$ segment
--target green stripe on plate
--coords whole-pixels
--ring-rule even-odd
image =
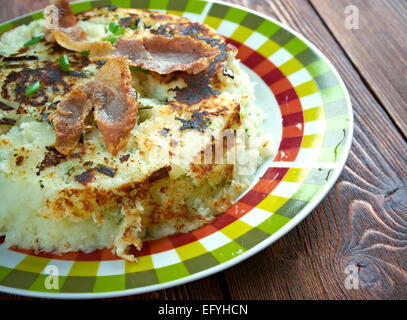
[[[250,13],[246,15],[246,17],[239,23],[242,25],[252,30],[256,30],[262,23],[264,20],[264,19],[256,15]]]
[[[6,23],[0,26],[0,34],[13,28],[14,26],[15,25],[11,22],[7,22],[9,23]]]
[[[266,37],[270,37],[281,29],[281,27],[274,23],[270,21],[266,20],[264,20],[260,26],[255,30]]]
[[[292,198],[296,200],[299,200],[309,202],[318,194],[323,191],[324,186],[320,185],[311,184],[307,184],[303,183],[299,188],[293,196]]]
[[[95,284],[96,276],[68,276],[64,282],[60,290],[60,292],[70,293],[83,292],[81,293],[88,292],[93,292],[94,284]]]
[[[36,273],[29,272],[17,270],[12,270],[8,275],[4,277],[0,284],[1,285],[14,288],[25,289],[29,289],[39,275]]]
[[[56,282],[54,282],[55,280],[54,279],[50,280],[46,278],[50,276],[48,275],[40,274],[38,277],[30,287],[29,290],[32,291],[39,291],[43,292],[56,293],[60,292],[60,289],[63,285],[64,284],[67,277],[65,276],[58,276]],[[51,289],[47,289],[45,286],[46,281],[49,281],[50,281]],[[55,285],[57,289],[53,289]]]
[[[168,10],[177,11],[184,11],[188,2],[188,0],[170,0],[167,8]]]
[[[72,9],[75,14],[84,11],[91,10],[92,8],[92,2],[90,1],[88,2],[75,2],[71,3],[71,5]]]
[[[0,284],[1,282],[12,270],[12,269],[7,268],[3,266],[0,266]]]
[[[290,218],[290,219],[296,216],[308,203],[308,202],[297,200],[290,198],[280,209],[276,211],[276,214]]]
[[[133,8],[148,9],[149,7],[150,1],[148,0],[131,0],[131,7]]]
[[[229,21],[234,22],[239,24],[244,20],[248,13],[239,9],[238,9],[231,7],[225,16],[224,19]]]
[[[336,117],[333,117],[326,119],[326,127],[332,130],[339,130],[350,127],[349,126],[349,116],[348,114],[344,114]]]
[[[93,8],[95,8],[107,6],[111,6],[112,5],[110,0],[95,0],[91,2],[92,9]]]
[[[251,249],[253,247],[262,241],[269,237],[269,234],[257,228],[254,228],[249,231],[243,234],[235,240],[237,243],[247,250]]]
[[[130,8],[131,6],[131,1],[129,0],[110,0],[111,4],[111,5],[115,6],[117,6],[115,5],[120,6],[124,8]]]
[[[192,0],[190,1],[189,1],[185,9],[186,13],[187,12],[198,14],[201,14],[206,6],[207,3],[204,1],[200,1]]]
[[[132,273],[127,273],[126,276],[126,289],[136,288],[146,286],[157,284],[158,282],[157,276],[155,270],[145,270],[147,271],[143,271]]]
[[[155,269],[159,283],[162,283],[182,278],[190,275],[190,274],[184,264],[184,263],[180,262],[175,264],[160,268]]]
[[[303,42],[303,41],[298,38],[293,38],[283,47],[294,56],[295,56],[303,51],[309,47]]]
[[[219,264],[219,263],[214,257],[214,256],[209,253],[205,253],[205,254],[198,256],[194,258],[190,259],[184,261],[184,264],[189,272],[191,274],[199,272],[215,266]]]
[[[290,218],[276,214],[274,214],[257,226],[258,229],[263,231],[271,235],[273,234],[281,228],[287,223],[291,220]]]
[[[227,244],[210,252],[215,258],[219,263],[223,263],[233,258],[238,256],[247,250],[244,249],[244,248],[234,241],[232,241]]]
[[[96,280],[94,285],[93,292],[104,292],[117,291],[121,291],[126,289],[126,276],[125,274],[120,274],[122,275],[100,276],[96,277]]]
[[[169,0],[150,0],[149,9],[157,9],[164,10],[168,8]]]
[[[208,17],[209,16],[215,17],[223,19],[225,17],[229,10],[229,6],[228,8],[227,6],[215,3],[213,3],[208,13]]]

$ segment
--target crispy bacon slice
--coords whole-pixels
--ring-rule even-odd
[[[126,57],[132,65],[136,65],[148,70],[162,74],[168,74],[177,71],[181,71],[196,74],[208,67],[210,62],[221,53],[218,47],[212,46],[203,40],[198,39],[193,37],[188,34],[182,35],[180,34],[169,37],[159,34],[153,34],[146,31],[146,35],[129,38],[119,38],[114,46],[108,41],[91,42],[87,40],[87,35],[76,23],[76,19],[70,6],[68,0],[51,0],[50,3],[57,7],[60,13],[58,17],[58,27],[49,29],[48,41],[55,41],[61,46],[67,49],[79,52],[86,51],[90,51],[89,58],[92,61],[103,60],[108,60],[118,56]]]
[[[74,150],[77,145],[85,126],[85,119],[91,110],[92,106],[85,91],[81,88],[77,88],[72,91],[68,97],[59,103],[56,111],[49,117],[53,123],[56,134],[56,140],[55,147],[62,155],[69,155]]]
[[[167,74],[176,71],[184,71],[190,73],[197,73],[205,69],[214,58],[220,54],[220,50],[216,47],[212,47],[204,41],[187,36],[183,36],[177,35],[170,38],[160,35],[150,35],[142,38],[132,39],[121,38],[117,41],[116,46],[117,50],[115,55],[124,56],[129,59],[130,63],[142,67],[142,68],[162,74]]]
[[[85,127],[85,121],[94,106],[94,116],[107,148],[113,155],[117,154],[119,150],[126,146],[130,137],[130,132],[135,126],[138,107],[136,100],[133,95],[131,75],[126,58],[118,57],[107,62],[100,70],[95,80],[84,85],[72,91],[66,99],[59,103],[57,109],[50,117],[55,128],[56,136],[55,148],[63,155],[69,155],[75,148]]]
[[[58,38],[61,38],[61,34],[64,34],[68,37],[73,41],[87,41],[87,34],[77,25],[77,21],[72,9],[69,3],[69,0],[50,0],[49,4],[57,9],[57,19],[55,22],[55,13],[52,9],[45,10],[45,14],[48,21],[52,21],[52,23],[48,23],[47,28],[48,26],[46,37],[48,41],[53,42],[58,42]]]
[[[106,147],[113,155],[117,154],[119,150],[126,146],[130,137],[130,132],[135,126],[138,109],[138,105],[133,95],[132,79],[126,58],[120,57],[108,61],[100,70],[95,81],[89,83],[86,87],[87,94],[95,108],[94,115],[99,129],[103,136]]]

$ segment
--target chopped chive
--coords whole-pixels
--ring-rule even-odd
[[[62,70],[64,71],[68,71],[70,68],[71,67],[67,55],[63,54],[65,55],[60,56],[59,60],[59,64],[60,64]]]
[[[88,57],[90,53],[90,51],[82,51],[81,54],[82,57]]]
[[[28,97],[32,95],[33,93],[37,92],[40,88],[40,83],[41,82],[37,81],[36,82],[26,89],[25,94]]]
[[[140,71],[144,73],[148,74],[151,72],[148,70],[144,69],[139,66],[129,66],[130,70],[133,71]]]
[[[111,42],[113,44],[117,41],[117,37],[111,36],[113,37],[107,37],[102,39],[102,40]]]
[[[115,35],[117,36],[122,35],[125,33],[125,29],[122,27],[116,22],[110,22],[108,27],[111,32]]]
[[[34,37],[30,40],[22,45],[24,46],[22,47],[27,47],[37,43],[41,40],[44,39],[44,35],[39,35],[41,36]]]

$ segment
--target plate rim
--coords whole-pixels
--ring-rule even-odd
[[[246,260],[265,249],[292,230],[308,216],[322,201],[333,187],[342,173],[348,160],[353,139],[354,129],[354,113],[350,96],[347,88],[341,76],[336,68],[332,63],[320,49],[304,36],[290,27],[267,15],[243,6],[219,0],[203,0],[208,3],[217,3],[222,5],[239,9],[258,16],[262,18],[270,21],[288,31],[303,42],[323,59],[328,65],[338,81],[343,91],[347,105],[349,120],[348,134],[341,159],[336,165],[333,174],[319,194],[313,199],[296,215],[282,227],[265,239],[251,248],[234,258],[220,264],[182,278],[159,284],[148,285],[143,287],[134,288],[115,291],[101,292],[73,293],[64,293],[60,292],[56,293],[26,290],[0,285],[0,292],[30,297],[41,298],[66,299],[93,299],[110,298],[135,295],[162,290],[199,280],[230,268]],[[1,24],[6,24],[43,11],[43,9],[25,14],[3,22]],[[93,0],[75,1],[77,3],[88,2]]]

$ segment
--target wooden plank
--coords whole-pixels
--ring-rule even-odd
[[[320,48],[336,66],[349,89],[355,113],[355,128],[354,141],[349,160],[341,177],[329,194],[307,219],[280,240],[252,258],[230,269],[225,272],[232,299],[407,299],[407,264],[405,259],[407,252],[407,145],[395,126],[361,80],[360,76],[331,35],[308,2],[296,0],[272,0],[266,1],[234,1],[254,8],[270,16],[277,16],[279,20],[300,32]],[[348,265],[357,266],[359,279],[359,289],[346,290],[345,283],[347,275],[345,271]]]
[[[166,300],[218,300],[223,299],[224,295],[219,284],[218,277],[215,275],[195,282],[168,289],[135,296],[130,296],[116,299],[124,299],[147,300],[153,299]],[[13,0],[12,2],[8,0],[0,0],[0,23],[27,13],[42,9],[47,5],[48,0],[38,0],[34,1],[30,0]],[[37,300],[34,298],[24,297],[0,293],[0,300]]]
[[[15,1],[15,0],[11,1],[7,0],[0,0],[0,23],[25,14],[39,10],[43,9],[48,4],[48,0],[34,0],[36,1],[28,0],[19,0]]]
[[[407,1],[397,0],[329,0],[311,0],[314,7],[345,50],[363,77],[375,93],[394,121],[407,138],[407,23],[406,19],[407,13]],[[345,14],[345,8],[353,9],[348,5],[358,9],[359,21],[359,29],[348,29],[345,25],[345,19],[349,17],[347,21],[351,22],[350,18],[351,10]]]

